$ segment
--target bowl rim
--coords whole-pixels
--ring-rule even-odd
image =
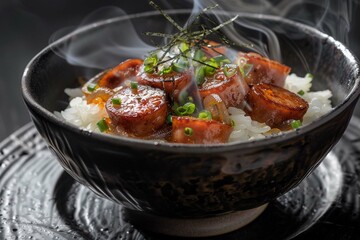
[[[70,39],[74,36],[91,30],[95,30],[103,26],[117,22],[134,19],[161,15],[156,11],[152,11],[121,16],[103,20],[81,27],[50,44],[33,57],[27,65],[24,71],[21,81],[21,88],[24,101],[33,108],[32,109],[52,123],[74,133],[86,136],[88,138],[117,145],[132,147],[139,147],[142,149],[155,149],[167,152],[181,152],[189,154],[196,154],[222,152],[230,152],[236,150],[256,148],[268,148],[273,145],[283,143],[300,136],[304,136],[311,131],[330,121],[352,103],[357,100],[360,95],[360,69],[358,60],[347,47],[332,37],[310,26],[274,15],[270,15],[218,10],[213,12],[221,14],[235,14],[241,17],[274,21],[279,22],[299,28],[308,34],[314,34],[321,39],[326,39],[330,41],[342,52],[349,62],[353,62],[353,73],[356,77],[354,86],[343,102],[342,102],[328,113],[313,122],[298,129],[280,135],[268,137],[264,139],[251,140],[247,141],[239,141],[217,144],[193,144],[173,143],[158,141],[152,141],[93,132],[84,131],[76,126],[71,124],[60,118],[40,105],[31,95],[28,87],[31,77],[31,70],[36,63],[40,60],[42,56],[49,52],[55,54],[52,50],[55,46]],[[173,9],[164,11],[168,14],[190,14],[192,9]]]

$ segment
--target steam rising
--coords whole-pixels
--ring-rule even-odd
[[[350,29],[350,23],[353,0],[336,1],[326,0],[252,0],[197,0],[193,1],[187,0],[192,11],[188,23],[203,9],[215,3],[219,5],[216,11],[228,11],[234,13],[240,12],[272,15],[296,21],[316,28],[328,34],[347,45],[348,43],[348,33]],[[117,28],[104,26],[100,31],[94,31],[85,38],[76,38],[75,41],[70,41],[68,45],[56,50],[57,54],[63,57],[71,64],[92,68],[103,69],[111,67],[127,58],[143,58],[147,52],[155,48],[142,41],[131,22],[124,17],[124,21],[119,21]],[[281,46],[275,33],[264,25],[247,20],[243,18],[238,18],[235,22],[221,29],[230,40],[242,46],[244,51],[250,51],[259,53],[264,56],[281,62],[282,58]],[[76,31],[81,31],[82,26],[103,24],[126,16],[125,12],[119,8],[113,7],[107,7],[98,10],[89,16],[84,20]],[[307,61],[301,54],[301,49],[294,48],[294,55],[301,60],[305,69],[309,69]],[[229,14],[219,14],[216,15],[219,22],[223,22],[229,19]],[[171,8],[171,2],[167,1],[157,1],[161,7]],[[51,41],[56,40],[68,30],[61,30],[52,37]],[[302,33],[298,32],[294,32],[292,38],[302,38]],[[257,33],[252,36],[246,35],[242,29],[246,29],[246,32],[252,31]],[[167,32],[170,25],[166,25],[162,32]],[[282,26],[278,26],[277,31],[281,31]]]
[[[125,12],[119,8],[113,7],[107,7],[98,10],[87,17],[75,31],[76,32],[81,32],[84,28],[94,26],[101,24],[105,24],[103,27],[91,32],[86,38],[80,38],[74,37],[74,41],[70,41],[67,45],[60,48],[54,49],[56,53],[67,60],[70,64],[85,67],[101,69],[105,69],[114,66],[114,63],[118,63],[128,58],[143,58],[145,54],[154,48],[154,47],[147,44],[139,38],[139,36],[131,22],[125,18],[124,20],[119,22],[116,26],[117,27],[105,25],[108,23],[126,16]],[[52,42],[61,37],[67,30],[62,30],[53,35]]]
[[[292,0],[294,1],[282,0],[278,1],[272,0],[256,0],[252,1],[244,0],[195,0],[194,5],[193,12],[198,11],[212,3],[217,3],[225,11],[272,15],[295,21],[315,28],[323,32],[348,45],[348,34],[350,30],[350,24],[353,0],[336,1],[326,0]],[[257,39],[251,39],[237,30],[233,26],[225,30],[226,35],[235,42],[245,44],[249,46],[247,50],[257,52],[267,57],[281,62],[281,47],[277,38],[273,31],[263,25],[257,24],[243,19],[239,19],[234,23],[245,28],[253,30],[263,34]],[[301,50],[294,49],[299,58],[302,59]],[[293,38],[300,38],[302,34],[298,32],[299,36],[290,36]],[[305,59],[302,60],[305,67],[307,64]],[[223,20],[218,14],[219,22]]]

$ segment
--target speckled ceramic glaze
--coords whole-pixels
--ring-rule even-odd
[[[73,66],[54,53],[52,49],[59,48],[73,41],[81,41],[93,33],[104,28],[115,28],[127,19],[131,20],[139,33],[146,31],[163,31],[166,20],[156,13],[148,13],[143,15],[129,16],[99,23],[64,38],[45,49],[32,60],[25,71],[22,82],[23,95],[35,125],[66,171],[75,179],[99,195],[117,202],[132,210],[136,210],[171,218],[190,218],[209,217],[258,207],[285,193],[294,187],[316,167],[340,138],[347,126],[360,93],[359,84],[359,67],[354,57],[342,44],[316,30],[288,21],[273,17],[246,15],[239,15],[246,21],[264,24],[275,32],[280,42],[284,63],[292,67],[294,72],[300,75],[310,72],[317,77],[312,88],[316,90],[330,89],[333,93],[333,111],[310,125],[284,135],[258,141],[206,146],[159,143],[86,132],[66,123],[52,113],[64,109],[68,103],[67,97],[63,92],[65,88],[78,86],[77,79],[90,70]],[[172,12],[177,18],[186,19],[188,12]],[[114,65],[123,59],[115,59]]]

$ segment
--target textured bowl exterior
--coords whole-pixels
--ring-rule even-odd
[[[294,40],[301,48],[304,55],[309,58],[318,50],[317,46],[322,45],[321,61],[312,72],[316,76],[328,76],[318,87],[330,87],[334,94],[335,110],[315,123],[283,136],[252,142],[209,146],[201,145],[187,146],[189,145],[149,142],[86,132],[68,124],[57,118],[51,113],[55,110],[60,110],[58,105],[51,102],[64,97],[60,90],[73,85],[78,71],[47,48],[31,61],[22,80],[24,99],[36,127],[58,159],[67,173],[99,195],[121,204],[128,208],[170,217],[183,217],[187,218],[212,216],[257,207],[272,200],[293,188],[316,167],[341,137],[347,126],[359,96],[359,74],[357,61],[341,44],[321,33],[301,25],[275,18],[262,17],[269,24],[277,25],[282,24],[292,31],[296,29],[304,33],[303,38]],[[284,62],[297,63],[291,55],[291,48],[284,45]],[[143,21],[154,17],[154,15],[134,16],[135,20]],[[76,36],[81,38],[91,31],[97,31],[95,26]],[[251,20],[257,20],[259,16],[245,16]],[[301,72],[305,71],[300,66],[294,70]],[[55,44],[67,42],[66,38]],[[286,33],[281,33],[281,37],[286,37]],[[338,60],[335,67],[334,59]]]

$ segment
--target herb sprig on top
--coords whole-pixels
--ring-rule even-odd
[[[218,49],[222,47],[228,47],[236,45],[227,38],[220,30],[227,25],[235,21],[239,17],[237,15],[224,22],[219,24],[205,14],[220,5],[216,4],[205,8],[196,15],[190,23],[183,27],[178,24],[173,18],[164,11],[155,2],[151,1],[148,3],[157,10],[174,26],[177,31],[173,34],[156,32],[146,32],[145,35],[158,38],[159,37],[167,39],[167,43],[150,52],[148,56],[144,61],[144,71],[147,73],[156,73],[159,75],[165,75],[174,72],[183,72],[193,67],[195,80],[197,85],[201,85],[204,81],[205,76],[210,76],[214,74],[216,70],[226,64],[230,64],[225,68],[229,70],[223,73],[233,73],[230,65],[231,61],[222,53]],[[219,42],[214,45],[209,45],[209,40],[214,33]],[[204,49],[212,50],[215,56],[210,57],[205,53]],[[204,19],[208,24],[201,23]]]

